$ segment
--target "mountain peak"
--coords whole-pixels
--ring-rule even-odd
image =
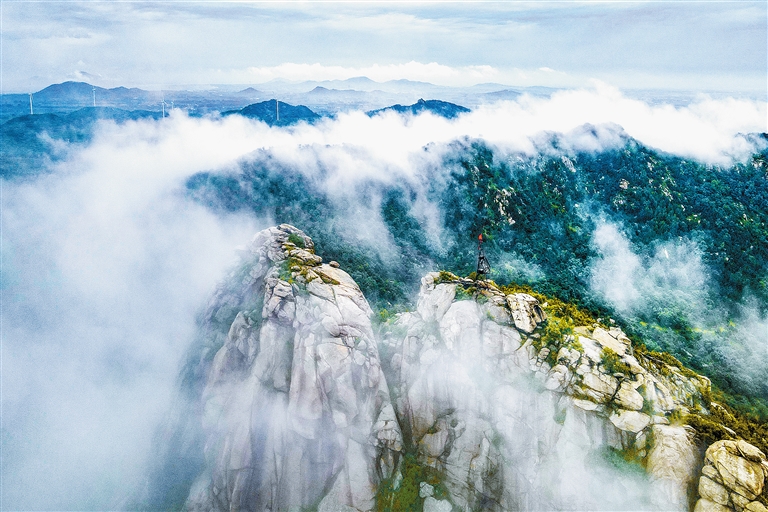
[[[371,510],[375,502],[375,490],[382,478],[392,477],[402,446],[402,436],[389,398],[370,319],[372,311],[355,281],[334,262],[326,263],[314,251],[312,240],[296,227],[284,224],[257,233],[245,252],[242,267],[217,291],[207,308],[201,328],[216,346],[212,360],[200,359],[192,373],[204,376],[199,402],[192,410],[205,412],[201,423],[193,413],[190,424],[177,426],[190,432],[202,430],[203,445],[193,447],[211,454],[206,468],[202,468],[184,507],[189,510],[303,510],[311,507],[323,510]],[[157,489],[156,506],[167,506],[165,489]],[[248,467],[247,471],[234,472],[232,468]],[[160,485],[166,474],[152,484]]]
[[[459,277],[448,272],[431,272],[423,276],[415,310],[391,317],[375,331],[371,323],[372,312],[358,284],[335,262],[324,263],[310,237],[293,225],[283,224],[258,232],[243,253],[242,262],[214,294],[201,318],[199,354],[191,358],[183,374],[194,376],[195,397],[157,441],[166,445],[182,435],[199,441],[183,445],[184,453],[166,453],[170,459],[202,461],[183,505],[189,511],[318,509],[323,510],[372,510],[380,503],[396,503],[387,510],[429,510],[476,510],[484,503],[493,503],[491,510],[621,509],[639,504],[652,509],[684,509],[689,504],[688,489],[697,482],[702,453],[685,426],[670,424],[669,416],[703,410],[700,400],[710,392],[709,380],[636,348],[620,328],[601,325],[590,316],[529,290],[499,287],[492,281]],[[731,440],[712,443],[706,454],[706,471],[698,488],[704,501],[715,490],[705,478],[716,478],[726,495],[748,489],[752,499],[763,490],[765,454],[748,442]],[[168,503],[163,483],[178,478],[179,465],[166,464],[150,481],[146,505],[161,508],[182,505]],[[642,470],[624,471],[602,460],[615,452],[624,457],[645,459]],[[561,483],[563,469],[574,466],[583,477],[577,490]],[[602,492],[606,479],[620,489],[634,489],[633,494]],[[556,330],[574,317],[589,324]],[[726,473],[729,467],[745,467],[748,471]]]
[[[239,110],[235,110],[223,112],[222,116],[236,115],[260,120],[271,126],[283,126],[295,124],[302,121],[310,123],[317,121],[322,116],[320,116],[304,105],[291,105],[276,99],[271,99],[263,102],[251,104]]]
[[[405,106],[398,104],[388,107],[367,112],[367,115],[372,116],[388,112],[396,112],[402,114],[408,114],[417,115],[424,112],[428,112],[449,119],[453,119],[464,113],[470,112],[470,109],[459,105],[439,100],[425,100],[421,97],[415,104]]]

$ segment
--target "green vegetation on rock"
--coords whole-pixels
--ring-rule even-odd
[[[631,374],[629,365],[623,362],[615,351],[608,347],[603,347],[601,354],[601,363],[606,370],[606,372],[610,374],[617,373],[621,373],[627,375]]]
[[[759,420],[745,413],[741,410],[735,409],[727,404],[729,397],[723,392],[715,388],[710,392],[703,395],[704,405],[709,414],[692,413],[683,417],[682,421],[694,428],[699,439],[707,444],[723,439],[743,439],[760,449],[764,453],[768,453],[768,423]]]
[[[376,498],[376,512],[422,512],[424,499],[419,496],[421,482],[425,482],[434,487],[434,498],[439,499],[449,499],[448,493],[442,482],[443,475],[436,469],[419,462],[415,453],[409,452],[403,456],[401,471],[401,480],[396,477],[383,480],[378,488]]]

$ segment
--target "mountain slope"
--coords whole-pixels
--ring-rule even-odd
[[[0,125],[0,176],[7,178],[31,176],[48,171],[46,163],[63,159],[62,143],[85,144],[91,140],[95,125],[101,121],[111,121],[121,123],[143,119],[159,119],[162,113],[139,110],[130,111],[111,107],[85,107],[68,114],[39,114],[16,117]]]
[[[232,173],[201,173],[187,182],[190,195],[213,209],[242,210],[304,226],[324,253],[344,264],[377,309],[396,310],[411,300],[425,271],[440,267],[465,276],[475,269],[475,239],[481,231],[486,237],[486,250],[492,266],[491,278],[502,284],[522,283],[592,310],[596,317],[622,319],[628,333],[642,339],[652,349],[666,351],[714,380],[717,386],[730,394],[729,403],[768,420],[768,355],[760,351],[760,328],[743,331],[737,326],[768,311],[768,265],[768,218],[762,204],[768,204],[768,164],[765,148],[747,161],[730,167],[708,166],[648,149],[620,132],[587,126],[582,129],[585,140],[607,137],[615,141],[604,150],[571,150],[561,136],[538,141],[538,154],[500,155],[480,141],[459,141],[443,147],[428,146],[424,153],[439,164],[415,169],[416,179],[392,183],[381,180],[352,181],[342,194],[324,187],[307,173],[300,173],[264,155],[255,155]],[[359,198],[368,197],[375,210],[365,214],[381,220],[380,240],[392,240],[390,248],[384,252],[346,227],[346,220],[366,211]],[[640,280],[615,290],[593,279],[602,264],[608,269],[631,260],[637,269],[626,277]],[[635,294],[633,301],[611,302],[611,295],[625,290]],[[302,151],[310,163],[317,156],[308,149]],[[435,206],[425,217],[424,204]],[[745,307],[756,303],[755,314]]]
[[[259,232],[244,252],[242,262],[214,294],[200,319],[199,337],[183,370],[180,407],[156,441],[160,456],[141,501],[142,507],[199,510],[462,510],[685,509],[698,499],[697,511],[726,496],[725,510],[763,512],[768,464],[759,447],[765,445],[766,425],[748,427],[716,414],[708,380],[688,370],[666,354],[653,353],[630,341],[619,328],[607,327],[571,305],[483,280],[464,279],[443,271],[424,276],[415,309],[372,326],[370,308],[356,283],[334,261],[324,265],[310,238],[293,226],[282,225]],[[727,439],[711,439],[712,431],[683,425],[690,416],[721,426]],[[190,461],[191,467],[173,466],[175,460]]]

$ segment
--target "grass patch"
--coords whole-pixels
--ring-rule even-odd
[[[566,319],[574,326],[590,326],[596,323],[599,324],[598,319],[589,311],[562,300],[556,297],[545,295],[534,290],[530,286],[513,283],[509,285],[499,287],[505,294],[524,293],[532,296],[538,300],[546,312],[548,316]]]
[[[441,270],[435,283],[436,284],[450,283],[454,283],[460,281],[460,278],[453,273]]]
[[[466,288],[460,284],[456,285],[455,301],[469,300],[473,300],[476,292],[476,288]]]
[[[294,264],[293,265],[291,257],[281,263],[278,268],[278,276],[280,280],[293,284],[295,282],[291,268]]]
[[[443,484],[442,476],[438,470],[419,462],[415,453],[405,453],[401,467],[402,479],[396,489],[394,478],[385,479],[378,487],[376,498],[376,512],[422,512],[424,499],[419,496],[421,482],[425,482],[434,487],[434,498],[441,500],[449,499],[447,490]]]
[[[709,416],[694,412],[683,417],[682,421],[695,429],[700,440],[707,444],[723,439],[743,439],[758,448],[764,453],[768,453],[768,424],[751,417],[727,404],[728,396],[717,388],[713,388],[711,392],[702,392],[703,404],[709,412]]]
[[[669,375],[670,371],[668,367],[673,367],[679,370],[681,374],[689,378],[698,379],[699,375],[685,366],[679,360],[669,353],[650,350],[642,343],[637,343],[634,348],[634,353],[638,360],[642,364],[649,370],[655,370],[664,375]]]

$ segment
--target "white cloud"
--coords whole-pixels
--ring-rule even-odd
[[[702,261],[700,251],[694,243],[687,241],[666,241],[658,245],[653,256],[642,258],[634,252],[626,235],[614,224],[602,221],[593,234],[593,244],[599,255],[591,265],[591,288],[623,314],[633,314],[650,309],[649,304],[684,305],[692,316],[691,320],[704,321],[704,316],[694,315],[706,300],[709,285],[708,272]]]
[[[193,121],[180,117],[169,123],[128,123],[120,127],[104,125],[96,141],[48,176],[30,183],[3,183],[3,343],[4,429],[19,437],[3,439],[3,502],[11,509],[116,509],[141,477],[154,430],[167,410],[181,359],[193,335],[195,313],[234,258],[234,247],[247,241],[257,227],[253,219],[218,216],[183,198],[183,181],[192,171],[226,165],[244,151],[240,145],[249,132],[210,144],[199,144],[210,135],[204,122],[190,131]]]
[[[184,181],[197,172],[227,168],[260,148],[270,148],[272,157],[294,171],[311,174],[322,168],[325,187],[342,197],[353,198],[354,185],[365,180],[418,180],[425,168],[436,165],[434,154],[421,149],[430,142],[444,143],[467,137],[482,137],[502,148],[534,151],[531,139],[544,131],[564,132],[573,145],[598,148],[615,143],[615,128],[603,126],[594,137],[575,130],[585,123],[615,123],[642,142],[672,152],[705,160],[724,161],[742,149],[736,132],[766,131],[766,103],[704,99],[686,108],[654,107],[624,97],[616,90],[599,84],[595,89],[557,93],[550,99],[523,97],[518,101],[484,106],[453,121],[430,115],[404,117],[391,113],[370,118],[358,111],[312,125],[276,128],[242,118],[190,118],[178,112],[163,120],[100,125],[96,138],[89,146],[79,149],[51,175],[26,184],[3,183],[4,335],[4,408],[16,423],[3,425],[30,443],[16,443],[4,455],[5,486],[12,504],[60,509],[82,504],[83,497],[99,494],[97,508],[105,506],[104,496],[121,490],[140,474],[153,429],[169,400],[179,359],[194,332],[194,314],[233,258],[233,247],[247,241],[259,222],[236,217],[222,218],[184,198]],[[643,269],[652,279],[676,279],[677,267],[644,265],[621,240],[605,248],[628,258],[629,266],[614,265],[619,275],[633,269]],[[349,209],[355,223],[363,226],[376,209]],[[626,282],[623,289],[637,292],[625,301],[630,308],[643,288]],[[423,205],[426,218],[433,214]]]

